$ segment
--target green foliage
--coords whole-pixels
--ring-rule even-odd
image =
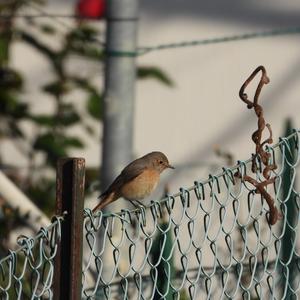
[[[59,117],[51,115],[42,114],[38,115],[29,115],[28,117],[34,122],[39,125],[47,127],[51,127],[51,128],[57,125],[59,125],[68,126],[77,124],[80,120],[80,117],[78,113],[74,111],[72,106],[68,106],[69,110],[66,106],[62,112],[62,115]]]
[[[30,117],[32,121],[39,125],[43,126],[52,127],[55,125],[56,119],[51,115],[31,115]]]
[[[75,28],[68,33],[68,36],[69,40],[76,42],[92,42],[96,40],[99,34],[98,30],[96,30],[96,28],[84,24],[79,27]]]
[[[54,97],[58,97],[67,93],[70,91],[70,87],[67,82],[59,80],[58,80],[54,82],[51,82],[42,87],[43,90],[48,93],[54,96]]]
[[[100,119],[102,119],[102,111],[103,95],[99,95],[98,93],[94,93],[92,92],[89,97],[87,103],[87,110],[92,117],[99,120]]]
[[[19,101],[19,98],[18,98],[13,94],[7,91],[3,90],[1,91],[0,92],[0,113],[1,115],[11,117],[9,118],[20,119],[25,118],[27,115],[28,105]]]
[[[59,30],[51,20],[37,19],[28,19],[25,26],[18,26],[13,18],[0,24],[0,146],[3,139],[9,139],[26,160],[29,167],[25,174],[20,175],[17,171],[14,175],[18,180],[24,191],[38,206],[51,215],[53,212],[55,195],[53,191],[54,186],[55,168],[57,158],[69,156],[73,149],[84,149],[84,144],[80,136],[74,136],[73,126],[83,128],[88,135],[94,135],[94,130],[90,124],[92,120],[101,121],[103,114],[103,91],[91,81],[93,74],[84,77],[80,72],[71,72],[67,67],[71,60],[78,59],[93,62],[101,70],[105,55],[103,47],[99,47],[99,38],[102,34],[97,28],[89,26],[83,21],[77,23],[68,32]],[[35,114],[31,108],[35,105],[33,101],[28,101],[24,86],[26,81],[16,69],[9,67],[11,42],[16,39],[29,46],[45,58],[50,65],[53,75],[52,80],[40,87],[42,93],[48,94],[53,104],[51,111],[45,110]],[[139,67],[137,76],[141,79],[152,78],[168,86],[172,85],[172,81],[166,73],[156,67]],[[14,1],[9,1],[5,4],[0,3],[0,13],[4,12],[8,15],[15,15],[20,8],[29,5],[31,1],[39,4],[40,0],[31,0],[18,3]],[[70,102],[69,98],[72,92],[81,90],[85,95],[83,99],[83,113],[79,113],[74,102]],[[61,44],[55,47],[40,35],[47,35],[49,39],[59,37]],[[87,178],[87,186],[98,177],[98,167]],[[24,130],[23,123],[30,124],[30,133]],[[0,151],[0,162],[5,163]],[[34,101],[43,101],[42,98]],[[89,122],[85,119],[90,116]]]
[[[151,66],[152,67],[139,67],[138,70],[138,78],[141,79],[149,79],[149,78],[157,80],[162,83],[168,86],[173,86],[174,84],[171,78],[163,71],[159,68]]]
[[[61,135],[56,133],[47,133],[41,135],[37,137],[33,145],[34,150],[39,150],[43,152],[47,155],[47,162],[51,165],[55,166],[57,161],[60,157],[64,157],[68,156],[68,152],[69,148],[83,148],[83,143],[79,138]]]
[[[0,60],[3,64],[3,62],[7,62],[8,60],[8,54],[9,50],[8,47],[9,37],[4,35],[3,34],[0,40]]]
[[[38,25],[41,32],[43,32],[45,34],[49,35],[53,35],[57,32],[55,28],[49,24],[44,23],[39,25]]]
[[[15,90],[19,91],[22,89],[23,85],[23,80],[21,74],[14,70],[8,67],[3,67],[1,68],[0,69],[0,87],[1,89],[10,90]],[[1,50],[1,46],[0,48]]]

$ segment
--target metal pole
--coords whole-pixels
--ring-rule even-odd
[[[125,52],[136,52],[137,29],[138,13],[138,4],[139,0],[107,0],[106,58],[105,63],[105,81],[104,104],[103,129],[103,136],[101,182],[101,190],[106,189],[111,182],[124,166],[132,160],[133,146],[133,126],[136,71],[136,58],[132,55],[126,55]],[[107,279],[110,275],[110,265],[113,263],[111,254],[105,252],[102,258],[106,263],[102,271],[103,278]],[[103,245],[103,230],[99,230],[99,246]],[[104,298],[102,289],[98,289],[96,295],[98,300]],[[119,202],[119,204],[108,206],[112,210],[119,210],[119,205],[125,205]]]
[[[66,212],[65,219],[62,223],[61,241],[58,245],[57,254],[55,260],[54,293],[54,299],[61,300],[81,300],[82,278],[82,253],[83,231],[83,218],[84,196],[85,161],[83,158],[67,158],[58,160],[56,188],[57,186],[56,213],[58,216]]]
[[[136,52],[136,47],[138,12],[138,0],[109,0],[107,3],[107,17],[105,79],[104,112],[104,118],[103,123],[104,127],[103,138],[102,165],[101,184],[102,190],[106,188],[125,165],[132,160],[133,138],[134,99],[135,95],[136,65],[136,61],[135,56],[126,54],[123,52]]]

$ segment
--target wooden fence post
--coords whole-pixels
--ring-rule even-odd
[[[62,223],[62,231],[61,240],[58,245],[57,254],[55,259],[54,280],[54,299],[59,300],[80,300],[82,287],[82,254],[83,232],[83,219],[84,197],[85,160],[82,158],[65,158],[59,160],[57,165],[56,192],[56,214],[59,215],[65,214],[65,219]]]

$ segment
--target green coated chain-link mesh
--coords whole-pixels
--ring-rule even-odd
[[[181,188],[179,193],[154,202],[147,209],[125,210],[118,214],[104,215],[100,212],[94,216],[89,209],[85,209],[85,262],[83,268],[83,299],[263,299],[295,299],[300,296],[299,219],[300,196],[296,179],[299,157],[299,140],[298,131],[271,147],[267,146],[267,150],[271,155],[271,160],[277,164],[277,169],[271,172],[276,179],[274,184],[267,186],[267,191],[273,198],[282,215],[275,225],[271,226],[268,222],[269,207],[260,194],[256,193],[252,185],[234,176],[237,170],[242,176],[246,174],[254,178],[259,182],[264,179],[261,173],[252,174],[251,167],[252,159],[242,162],[232,168],[224,168],[221,173],[203,182],[195,182],[193,187],[186,189]],[[93,274],[95,280],[90,280],[86,274]],[[257,160],[258,170],[261,166]]]
[[[53,288],[52,288],[54,272],[54,260],[57,250],[57,243],[60,238],[61,232],[61,225],[62,217],[56,217],[48,228],[42,228],[34,238],[21,237],[18,239],[18,243],[21,247],[15,251],[10,251],[9,255],[0,260],[0,300],[8,299],[12,300],[19,299],[53,299]]]
[[[237,166],[223,169],[221,173],[202,182],[198,181],[190,188],[181,190],[176,194],[152,203],[147,209],[124,210],[117,214],[92,214],[90,209],[84,209],[84,237],[82,292],[82,299],[261,299],[297,299],[300,295],[300,264],[299,249],[300,243],[298,238],[300,209],[297,174],[299,157],[299,132],[295,132],[290,137],[281,139],[279,143],[271,147],[267,145],[267,150],[271,155],[271,163],[276,161],[277,169],[272,171],[272,177],[276,178],[275,183],[267,186],[267,191],[273,198],[282,215],[274,226],[268,224],[268,214],[269,208],[261,195],[256,193],[253,186],[234,176],[238,170],[242,178],[245,174],[255,178],[259,182],[264,180],[261,173],[252,174],[251,167],[252,159],[238,162]],[[60,238],[62,217],[56,217],[48,228],[44,228],[33,238],[19,238],[20,248],[0,260],[0,299],[53,299],[54,260]],[[257,166],[260,171],[259,160],[256,160]]]

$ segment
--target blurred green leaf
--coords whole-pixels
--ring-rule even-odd
[[[77,87],[82,89],[88,92],[93,93],[98,93],[96,89],[89,81],[89,80],[82,78],[74,76],[70,78],[72,79],[71,80]]]
[[[8,60],[9,46],[10,34],[2,31],[0,37],[0,66],[3,66]]]
[[[33,145],[34,149],[42,151],[47,155],[48,162],[53,165],[55,165],[58,158],[67,156],[67,150],[70,148],[81,148],[84,146],[80,139],[76,137],[67,137],[52,133],[46,133],[39,136],[38,136]]]
[[[103,103],[103,95],[101,95],[97,93],[91,93],[87,101],[87,110],[92,117],[98,120],[100,120],[102,117],[103,113],[102,109]]]
[[[104,58],[104,52],[103,50],[96,47],[85,45],[81,42],[69,44],[68,51],[74,54],[76,54],[92,60],[94,60],[100,63]]]
[[[40,125],[42,125],[48,127],[53,127],[56,125],[61,125],[68,126],[76,124],[80,119],[80,117],[77,112],[75,112],[73,107],[74,106],[66,104],[68,105],[61,105],[61,110],[59,116],[53,115],[39,114],[41,115],[30,115],[30,119],[34,122]]]
[[[93,27],[89,26],[85,24],[83,26],[81,23],[81,25],[75,28],[69,32],[67,36],[67,40],[72,41],[86,42],[91,41],[89,42],[94,41],[98,34],[99,33],[98,30]]]
[[[52,35],[56,33],[56,31],[54,27],[49,24],[43,23],[45,24],[39,24],[39,29],[44,33],[49,34],[47,35]]]
[[[80,119],[79,115],[75,112],[68,111],[64,111],[62,115],[64,116],[59,120],[59,124],[66,126],[68,126],[76,124]]]
[[[41,24],[40,23],[39,28],[42,32],[43,33],[50,35],[52,35],[56,33],[56,29],[52,26],[49,24],[43,23],[45,24]]]
[[[0,126],[0,138],[11,138],[15,139],[16,138],[20,138],[24,137],[24,134],[20,126],[12,119],[8,119],[6,123],[6,126]]]
[[[41,135],[37,137],[33,145],[34,149],[44,151],[52,157],[56,157],[56,158],[67,155],[66,154],[65,147],[62,147],[61,137],[56,136],[52,133],[47,133]]]
[[[4,68],[0,68],[0,88],[7,89],[5,90],[10,89],[19,90],[22,88],[23,82],[22,76],[16,71],[10,68],[6,67]]]
[[[71,103],[64,103],[60,105],[60,111],[58,116],[57,117],[57,124],[60,125],[68,126],[73,125],[79,122],[80,121],[80,117],[78,113],[75,110],[75,106]]]
[[[51,133],[47,133],[39,136],[36,140],[34,144],[34,149],[45,150],[50,151],[54,153],[57,153],[57,155],[62,156],[65,154],[65,149],[69,147],[81,148],[83,147],[83,143],[76,137],[67,137]]]
[[[54,126],[55,122],[55,118],[51,115],[31,115],[30,118],[31,120],[40,125],[49,126],[51,127]]]
[[[19,119],[27,117],[28,105],[24,103],[23,103],[11,92],[6,91],[2,88],[0,91],[0,115],[6,116],[10,118],[14,118]]]
[[[10,137],[17,138],[24,137],[24,134],[20,126],[14,121],[16,120],[9,120],[8,123],[8,127],[7,127],[9,131],[9,133],[8,133]]]
[[[174,86],[174,84],[171,78],[163,71],[160,68],[156,67],[138,67],[137,75],[139,79],[155,79],[164,84],[168,86]]]
[[[97,37],[99,33],[99,31],[92,27],[80,24],[81,25],[76,28],[70,32],[66,37],[65,50],[68,53],[76,54],[95,61],[100,62],[104,59],[104,50],[99,48],[99,42],[96,42],[94,46],[91,42],[97,41]]]
[[[66,137],[64,140],[63,145],[68,147],[79,148],[83,148],[84,146],[84,145],[81,141],[81,140],[75,137]]]
[[[43,90],[46,92],[55,96],[59,96],[68,93],[70,90],[70,86],[66,82],[60,81],[57,81],[50,83],[43,86]]]

